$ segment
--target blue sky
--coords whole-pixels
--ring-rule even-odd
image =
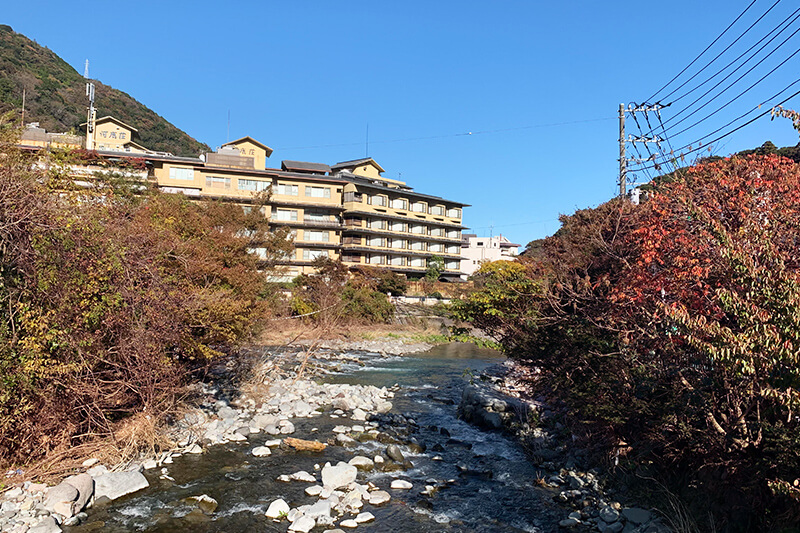
[[[559,226],[557,215],[600,204],[615,195],[618,170],[618,104],[644,101],[684,68],[750,4],[752,0],[677,0],[667,3],[584,0],[559,2],[523,1],[476,2],[472,1],[298,1],[225,3],[169,1],[117,5],[106,2],[43,2],[6,4],[0,21],[53,50],[82,73],[85,59],[91,60],[91,77],[127,92],[183,130],[212,147],[248,134],[276,150],[267,165],[278,168],[282,159],[331,163],[370,155],[386,169],[385,177],[402,179],[419,191],[470,204],[463,222],[479,235],[501,234],[520,244],[554,233]],[[669,138],[674,148],[694,142],[797,80],[799,54],[730,106],[681,135]],[[764,118],[724,139],[713,148],[721,155],[773,141],[777,146],[796,145],[799,137],[788,121]],[[673,96],[681,96],[773,30],[796,8],[784,0],[722,57]],[[672,134],[705,116],[800,49],[800,33],[718,99],[679,126],[667,129]],[[757,0],[723,39],[662,94],[666,94],[699,69],[773,5],[774,0]],[[715,83],[719,77],[662,112],[665,122]],[[800,26],[798,21],[735,76],[720,86],[721,90]],[[786,104],[800,108],[800,96]]]

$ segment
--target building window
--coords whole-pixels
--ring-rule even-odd
[[[382,230],[386,228],[386,221],[378,219],[374,219],[370,221],[369,225],[370,229],[380,229]]]
[[[330,198],[331,191],[329,187],[323,187],[305,186],[305,197],[324,198]]]
[[[217,189],[230,189],[231,183],[231,179],[222,177],[210,176],[206,176],[206,187]]]
[[[391,231],[396,232],[406,232],[406,224],[402,222],[392,222],[390,228]]]
[[[381,255],[370,255],[369,259],[369,263],[372,264],[384,264],[385,262],[385,256]]]
[[[447,253],[449,254],[453,254],[455,255],[460,254],[460,246],[456,245],[451,245],[447,247]]]
[[[195,177],[194,174],[194,169],[188,168],[170,167],[169,172],[169,179],[178,180],[186,180],[193,181]]]
[[[390,242],[390,246],[391,248],[400,249],[405,249],[406,247],[406,241],[403,239],[391,239]]]
[[[399,256],[394,256],[390,258],[390,264],[393,266],[404,266],[405,262],[403,257]]]
[[[430,243],[428,250],[431,252],[442,252],[443,250],[443,245],[439,243],[432,243],[431,245]]]
[[[431,228],[430,235],[439,237],[444,236],[444,229],[439,227]]]
[[[409,261],[409,266],[414,267],[422,268],[426,267],[426,263],[424,258],[411,258]]]
[[[411,230],[413,234],[418,234],[423,235],[427,234],[427,230],[426,226],[422,225],[414,225]]]
[[[396,198],[398,199],[393,199],[391,202],[391,206],[393,209],[397,209],[406,210],[407,208],[407,200],[400,198]]]
[[[424,251],[426,250],[426,246],[424,242],[418,241],[412,241],[410,246],[412,250],[419,251]]]
[[[368,240],[368,245],[372,247],[384,247],[385,245],[385,239],[381,237],[370,237]]]
[[[387,204],[387,198],[384,196],[378,195],[374,195],[369,197],[369,204],[371,205],[380,206],[384,206],[384,208]]]
[[[427,212],[427,207],[426,203],[422,202],[416,202],[412,204],[412,211],[414,212],[423,213]]]
[[[325,213],[317,212],[312,212],[306,211],[304,215],[304,220],[310,222],[329,222],[330,220],[329,216]]]
[[[325,231],[309,230],[304,230],[304,241],[325,242],[329,242],[329,232]]]
[[[460,231],[456,230],[449,230],[447,233],[447,237],[453,239],[460,239]]]
[[[363,200],[363,194],[358,192],[344,192],[344,202],[354,202],[361,203]]]
[[[298,213],[296,210],[280,209],[276,209],[273,214],[271,218],[278,221],[298,221]]]
[[[439,216],[444,215],[444,207],[439,205],[435,205],[437,206],[432,206],[430,209],[430,214],[433,215]]]
[[[303,249],[303,260],[313,260],[319,257],[327,257],[329,253],[325,250],[313,250]]]
[[[264,181],[245,179],[238,179],[238,190],[257,191],[261,191],[268,190],[271,186],[270,182]]]
[[[447,260],[445,264],[445,268],[448,270],[459,270],[460,266],[460,262],[455,260]]]
[[[276,186],[275,193],[279,195],[292,196],[298,196],[299,192],[298,185],[283,184],[279,184]]]
[[[451,208],[447,210],[446,215],[447,217],[454,218],[460,218],[461,216],[461,209],[457,208]]]

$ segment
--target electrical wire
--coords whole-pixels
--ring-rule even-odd
[[[653,101],[656,95],[657,95],[677,79],[693,65],[720,39],[735,25],[756,2],[758,0],[752,0],[752,2],[746,7],[744,11],[737,16],[719,36],[714,39],[711,44],[710,44],[681,71],[651,96],[646,101]]]

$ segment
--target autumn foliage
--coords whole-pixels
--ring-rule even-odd
[[[519,264],[539,291],[520,301],[517,281],[491,302],[494,315],[475,307],[471,318],[490,325],[512,355],[545,372],[537,387],[554,401],[564,403],[572,415],[572,432],[613,462],[649,465],[707,522],[709,510],[716,526],[730,531],[765,530],[800,520],[800,434],[797,417],[800,401],[800,169],[794,162],[774,156],[724,159],[686,169],[672,182],[659,184],[640,207],[617,200],[562,218],[562,230],[546,240],[538,256]],[[505,272],[480,272],[500,281]],[[513,314],[503,309],[513,302]]]
[[[0,351],[0,463],[34,460],[50,451],[77,444],[95,436],[112,436],[116,421],[135,414],[156,419],[170,411],[188,378],[213,358],[236,347],[265,315],[268,288],[263,270],[272,267],[250,252],[254,246],[267,250],[266,260],[290,246],[284,235],[268,233],[267,222],[256,206],[249,214],[234,204],[188,202],[185,198],[141,190],[135,197],[118,188],[120,181],[98,176],[91,188],[76,189],[64,166],[70,160],[20,152],[15,148],[11,132],[6,131],[0,150]]]

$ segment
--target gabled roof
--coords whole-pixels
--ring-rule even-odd
[[[354,168],[366,164],[370,164],[374,166],[381,172],[386,171],[372,158],[365,158],[361,159],[346,161],[337,163],[331,167],[332,170],[336,170],[346,168]]]
[[[228,142],[222,145],[223,147],[226,146],[235,145],[244,141],[249,142],[258,146],[266,151],[266,156],[270,157],[274,150],[249,136],[244,137]]]
[[[95,124],[100,124],[106,122],[113,122],[135,133],[139,133],[137,129],[131,126],[112,116],[105,116],[95,120]],[[86,126],[86,123],[82,123],[80,127]]]
[[[286,171],[309,172],[326,174],[331,171],[331,167],[327,164],[284,160],[281,164],[282,170]]]

